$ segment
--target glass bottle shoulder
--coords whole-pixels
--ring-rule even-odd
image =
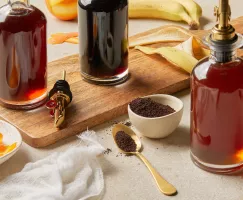
[[[79,7],[80,7],[85,10],[88,10],[94,12],[112,12],[119,9],[123,9],[124,7],[128,5],[128,0],[79,0],[78,3]]]
[[[0,8],[0,30],[9,32],[14,33],[22,31],[26,32],[29,31],[38,26],[42,26],[47,23],[46,17],[45,16],[43,12],[37,8],[31,5],[31,6],[25,9],[26,8],[16,9],[12,9],[10,5],[6,5]]]
[[[192,78],[196,78],[198,80],[213,79],[222,77],[226,78],[227,77],[233,78],[235,75],[235,78],[240,77],[242,78],[242,82],[243,80],[243,61],[242,59],[238,57],[234,59],[235,60],[227,63],[219,63],[215,62],[212,58],[208,57],[206,57],[198,62],[196,66],[194,68],[192,74]]]

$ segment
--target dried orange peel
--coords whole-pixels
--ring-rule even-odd
[[[12,151],[16,148],[17,144],[16,142],[10,145],[7,145],[3,143],[3,136],[0,132],[0,157],[5,155]]]
[[[58,33],[52,34],[50,38],[48,39],[48,43],[51,44],[61,44],[65,42],[74,43],[74,44],[76,43],[77,45],[78,41],[78,33],[76,32],[72,32],[68,33]]]

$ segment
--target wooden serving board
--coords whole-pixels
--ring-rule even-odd
[[[34,110],[28,111],[23,111],[11,110],[0,107],[0,117],[16,126],[21,132],[25,142],[34,147],[43,147],[54,143],[61,139],[77,134],[86,129],[97,125],[109,120],[113,119],[126,113],[128,103],[135,98],[146,95],[157,93],[164,93],[169,94],[177,92],[184,89],[189,88],[189,75],[182,70],[174,66],[158,56],[147,56],[137,50],[131,49],[129,55],[129,70],[131,75],[129,81],[117,86],[99,86],[90,84],[82,80],[80,73],[80,69],[78,55],[69,56],[53,62],[49,63],[48,68],[48,84],[51,88],[57,80],[61,78],[62,71],[65,69],[67,72],[67,80],[70,84],[74,96],[73,101],[66,111],[66,121],[64,127],[60,130],[53,127],[53,119],[49,116],[49,112],[44,106]],[[243,33],[243,18],[239,18],[233,22],[238,32]],[[206,31],[193,31],[194,34],[200,37],[206,33]],[[147,34],[154,30],[150,31],[131,37],[131,40],[139,36]]]

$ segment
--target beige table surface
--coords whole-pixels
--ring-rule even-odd
[[[106,184],[103,198],[105,200],[157,200],[161,199],[190,200],[243,200],[243,175],[239,176],[224,176],[211,174],[201,170],[192,164],[189,154],[189,116],[190,100],[189,91],[184,91],[175,95],[184,101],[185,108],[183,118],[179,127],[170,137],[160,140],[154,140],[142,138],[144,149],[143,153],[164,177],[176,186],[179,192],[177,196],[169,197],[162,195],[157,189],[155,183],[146,167],[135,157],[127,157],[121,156],[117,157],[118,151],[113,142],[111,135],[111,126],[117,121],[128,120],[126,116],[113,121],[95,128],[100,142],[107,148],[111,148],[113,152],[100,159],[104,174]],[[43,149],[35,149],[29,146],[24,143],[18,153],[10,160],[0,166],[0,178],[19,171],[23,168],[25,164],[43,158],[56,151],[63,151],[64,149],[77,142],[76,137],[72,137],[56,144]],[[32,0],[31,2],[39,8],[45,13],[48,20],[48,34],[58,32],[78,31],[77,22],[66,22],[60,21],[51,16],[45,7],[44,0]],[[129,34],[132,35],[159,26],[172,23],[172,22],[157,20],[130,20],[130,27]],[[55,60],[71,54],[78,53],[78,45],[65,44],[58,46],[48,46],[48,57],[49,61]],[[214,25],[213,8],[218,2],[217,0],[197,0],[203,8],[204,16],[202,20],[203,28],[208,29]],[[243,0],[231,0],[232,11],[233,19],[243,14]]]

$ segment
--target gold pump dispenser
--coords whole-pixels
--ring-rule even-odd
[[[220,22],[216,25],[215,26],[212,31],[212,40],[216,41],[220,41],[231,40],[236,36],[234,27],[233,26],[229,24],[229,22],[231,18],[231,9],[229,4],[229,0],[220,0],[219,4],[219,8],[217,5],[214,10],[214,14],[216,17],[217,23],[218,21]]]
[[[234,28],[230,23],[231,13],[231,9],[229,4],[229,0],[219,0],[219,6],[215,6],[214,13],[216,17],[218,24],[215,25],[210,34],[206,37],[204,41],[206,45],[210,47],[211,53],[211,57],[215,62],[224,63],[232,61],[236,56],[236,49],[240,48],[241,47],[243,43],[241,42],[243,41],[242,36],[236,33]]]

